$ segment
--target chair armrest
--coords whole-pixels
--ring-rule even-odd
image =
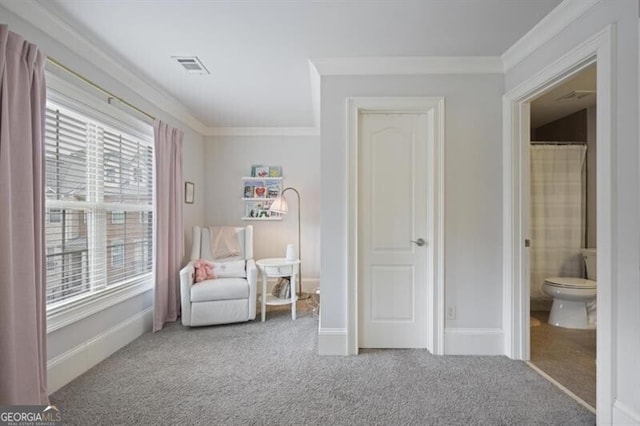
[[[249,286],[249,319],[251,320],[255,319],[256,315],[257,291],[257,268],[254,259],[248,259],[246,265],[247,279]]]
[[[181,311],[181,320],[183,325],[190,326],[191,322],[191,313],[190,290],[194,282],[195,266],[194,268],[195,261],[190,261],[180,272],[180,289]]]

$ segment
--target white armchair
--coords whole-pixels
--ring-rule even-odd
[[[209,228],[194,226],[193,231],[193,243],[190,261],[180,272],[180,284],[182,316],[182,324],[186,326],[199,326],[248,321],[255,319],[256,313],[257,270],[253,257],[253,227],[249,226],[235,228],[240,254],[232,258],[218,259],[213,258]],[[217,278],[203,281],[194,285],[195,268],[194,264],[197,259],[202,259],[215,262],[236,262],[240,260],[245,260],[245,272],[244,276]]]

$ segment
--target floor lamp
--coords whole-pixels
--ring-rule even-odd
[[[297,196],[298,204],[298,259],[301,261],[301,214],[300,209],[301,201],[300,194],[294,187],[288,187],[284,189],[272,203],[268,211],[288,215],[288,205],[287,201],[284,197],[285,193],[290,190],[294,192]],[[298,300],[310,298],[310,295],[302,292],[302,270],[301,266],[303,262],[300,262],[299,269],[298,294]]]

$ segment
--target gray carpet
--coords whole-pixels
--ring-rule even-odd
[[[287,311],[267,313],[267,321],[190,329],[171,323],[161,333],[144,335],[54,394],[51,399],[61,411],[65,424],[86,425],[171,425],[429,425],[594,425],[595,416],[549,383],[523,363],[503,357],[434,356],[423,350],[367,350],[353,357],[322,357],[317,355],[317,320],[308,313],[292,322]]]

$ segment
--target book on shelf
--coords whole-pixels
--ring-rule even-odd
[[[267,196],[267,190],[266,186],[255,186],[254,189],[254,198],[266,198]]]
[[[282,175],[282,167],[280,166],[270,166],[269,169],[269,177],[281,177]]]
[[[258,164],[251,166],[251,172],[250,176],[260,178],[278,178],[282,177],[282,166],[265,166]]]
[[[255,185],[246,183],[244,186],[244,190],[243,197],[246,198],[253,198],[254,196],[254,186]]]
[[[269,167],[267,166],[255,166],[254,170],[252,167],[252,172],[256,174],[252,175],[255,177],[259,177],[264,178],[269,177]]]
[[[275,285],[272,290],[272,295],[278,298],[283,299],[289,299],[291,296],[291,292],[290,277],[280,277]]]
[[[270,201],[258,201],[256,202],[250,202],[246,203],[245,208],[245,216],[251,218],[266,218],[271,217],[269,210],[271,203]]]
[[[267,198],[277,198],[280,193],[280,185],[276,183],[277,184],[268,184],[267,187]]]

